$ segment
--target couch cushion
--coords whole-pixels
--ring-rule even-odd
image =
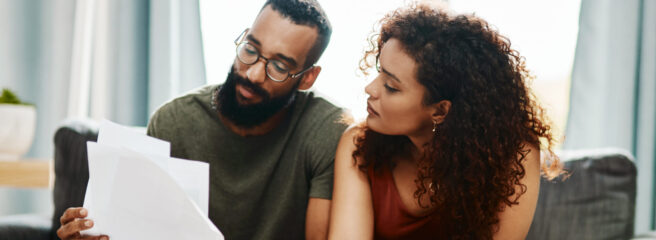
[[[550,182],[542,178],[537,209],[527,239],[592,239],[596,240],[611,239],[630,239],[633,234],[636,196],[636,170],[631,155],[621,150],[607,149],[587,151],[570,151],[559,154],[564,162],[565,168],[569,173],[569,177],[562,177]]]
[[[50,231],[50,220],[47,216],[33,215],[13,215],[11,216],[5,216],[0,219],[0,240],[19,240],[23,239],[28,240],[51,240]]]

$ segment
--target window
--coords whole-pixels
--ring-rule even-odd
[[[554,134],[559,138],[563,137],[569,108],[569,99],[570,81],[578,31],[578,23],[580,0],[535,1],[507,0],[488,1],[482,0],[453,0],[450,5],[457,13],[474,13],[496,27],[500,33],[510,39],[512,48],[516,50],[525,58],[527,67],[535,77],[532,88],[546,109],[554,124]]]

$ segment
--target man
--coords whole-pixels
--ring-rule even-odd
[[[175,157],[204,161],[210,163],[210,200],[209,217],[228,239],[321,239],[326,238],[333,178],[333,159],[338,140],[346,126],[338,122],[342,116],[342,110],[310,92],[300,92],[311,88],[322,68],[314,65],[330,41],[331,27],[320,5],[314,0],[267,0],[251,28],[247,29],[235,40],[237,55],[226,81],[222,86],[209,86],[165,104],[152,116],[148,128],[149,135],[171,142],[171,154]],[[81,238],[79,231],[93,227],[92,220],[84,219],[88,212],[81,208],[70,208],[64,213],[58,235],[64,239]],[[87,239],[101,239],[101,236],[88,236]]]

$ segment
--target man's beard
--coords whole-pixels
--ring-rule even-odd
[[[219,113],[237,126],[245,128],[251,128],[259,125],[270,119],[274,115],[295,101],[296,91],[300,82],[299,80],[292,89],[287,93],[281,96],[272,98],[265,90],[235,73],[232,66],[225,83],[221,86],[217,96],[217,105]],[[237,99],[236,88],[237,84],[252,91],[256,95],[260,96],[262,100],[260,103],[245,105],[240,105]]]

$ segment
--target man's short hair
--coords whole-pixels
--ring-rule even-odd
[[[309,26],[317,28],[318,32],[318,38],[305,59],[304,69],[316,63],[328,45],[332,31],[332,27],[321,5],[315,0],[267,0],[262,9],[270,5],[272,9],[278,12],[283,16],[289,19],[296,24]]]

